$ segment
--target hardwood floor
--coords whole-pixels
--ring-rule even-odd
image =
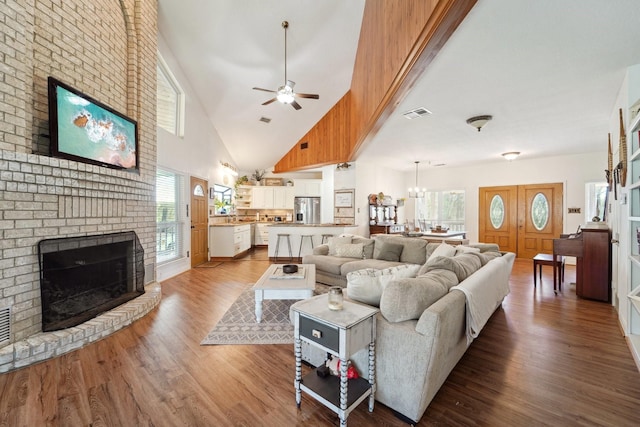
[[[78,351],[0,376],[0,426],[171,426],[178,425],[201,426],[337,426],[337,418],[331,411],[304,395],[300,411],[296,407],[293,387],[294,361],[291,345],[245,346],[199,346],[200,342],[244,288],[258,279],[269,264],[263,249],[242,260],[222,263],[214,267],[196,268],[163,283],[163,299],[159,307],[149,315],[117,333]],[[609,304],[578,299],[568,282],[576,279],[573,267],[567,266],[567,280],[562,295],[553,296],[551,268],[543,268],[543,284],[533,293],[532,260],[516,260],[511,280],[511,292],[455,368],[423,416],[419,426],[522,425],[570,425],[640,426],[640,375],[618,327],[616,313]],[[364,403],[349,416],[349,426],[403,426],[389,409],[378,403],[371,414]]]

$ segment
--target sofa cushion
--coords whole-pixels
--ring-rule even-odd
[[[363,259],[372,259],[373,257],[375,240],[357,236],[353,236],[352,241],[353,244],[362,243],[363,245]]]
[[[455,255],[457,255],[463,253],[480,253],[480,248],[463,245],[459,245],[455,246]]]
[[[452,257],[437,256],[431,258],[426,264],[426,268],[419,271],[426,273],[436,269],[443,269],[451,271],[457,276],[459,282],[461,282],[476,271],[482,267],[479,257],[476,254],[472,253],[467,253]]]
[[[378,270],[402,265],[404,264],[400,262],[384,261],[385,260],[367,259],[357,260],[349,259],[349,262],[343,263],[340,270],[340,274],[344,277],[346,277],[348,273],[359,270],[364,269],[370,268]]]
[[[471,253],[479,258],[480,261],[482,266],[486,265],[489,261],[495,258],[500,257],[503,255],[499,252],[492,251],[488,251],[483,253],[479,252],[469,252]]]
[[[341,257],[355,258],[362,259],[363,257],[363,243],[353,243],[349,244],[337,245],[335,249],[336,253],[336,256]]]
[[[349,258],[339,257],[327,255],[305,255],[303,258],[303,264],[316,264],[316,270],[324,271],[324,272],[336,275],[341,275],[341,267],[345,264],[349,263],[354,262],[354,258]]]
[[[343,236],[339,237],[333,237],[328,240],[328,243],[329,251],[328,255],[335,256],[336,254],[336,247],[339,245],[347,244],[351,244],[352,240],[352,236]]]
[[[421,264],[425,263],[426,259],[426,247],[427,243],[424,239],[416,238],[411,238],[403,237],[400,242],[404,247],[404,248],[401,254],[400,261],[407,263],[416,264]]]
[[[415,319],[419,319],[423,312],[435,302],[448,293],[448,287],[445,281],[450,280],[437,272],[429,273],[417,278],[401,279],[396,279],[389,282],[381,296],[380,303],[381,314],[387,321],[395,323]]]
[[[447,243],[442,242],[431,254],[429,258],[426,261],[433,259],[438,256],[451,257],[455,255],[456,249],[454,246],[446,244]]]
[[[384,290],[389,282],[397,278],[415,277],[420,266],[412,264],[403,264],[398,266],[379,270],[370,268],[354,271],[347,274],[347,294],[349,298],[360,302],[378,307],[380,304],[380,298]]]
[[[383,242],[378,253],[375,258],[379,260],[392,261],[396,262],[400,261],[400,257],[404,247],[402,244],[398,243],[387,242]]]

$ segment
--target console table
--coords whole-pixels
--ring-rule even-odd
[[[296,404],[300,407],[302,390],[339,415],[341,427],[346,427],[348,414],[362,401],[369,397],[369,411],[372,412],[374,407],[375,381],[375,362],[376,314],[379,309],[344,301],[342,310],[333,311],[328,308],[328,298],[326,294],[299,302],[293,307],[294,325],[294,344],[296,363],[295,385],[296,393]],[[340,358],[340,377],[332,376],[320,377],[315,369],[302,378],[301,341],[306,342]],[[347,379],[348,359],[359,350],[369,347],[369,380],[363,378]]]

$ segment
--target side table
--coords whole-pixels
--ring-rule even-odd
[[[348,414],[362,401],[369,397],[369,412],[374,410],[375,380],[375,365],[376,313],[380,310],[376,308],[344,301],[342,311],[333,311],[328,308],[328,298],[325,294],[296,303],[293,307],[294,325],[294,346],[296,362],[295,384],[296,394],[296,403],[300,408],[302,391],[320,402],[339,415],[341,427],[346,427]],[[302,378],[302,369],[301,346],[302,340],[340,358],[340,377],[332,376],[320,377],[315,369]],[[361,377],[356,379],[347,379],[348,359],[362,348],[369,348],[368,380]]]

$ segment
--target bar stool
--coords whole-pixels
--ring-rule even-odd
[[[303,244],[305,238],[308,238],[310,242],[311,246],[311,250],[312,249],[314,248],[313,235],[301,235],[299,251],[298,256],[298,258],[301,258],[301,251]]]
[[[291,246],[290,239],[290,234],[277,234],[277,238],[275,251],[274,256],[274,262],[277,262],[278,255],[281,238],[286,239],[286,241],[288,246],[289,256],[289,261],[293,261]]]
[[[334,237],[334,235],[332,234],[322,234],[322,237],[321,244],[327,243],[325,242],[329,240],[327,239]]]

